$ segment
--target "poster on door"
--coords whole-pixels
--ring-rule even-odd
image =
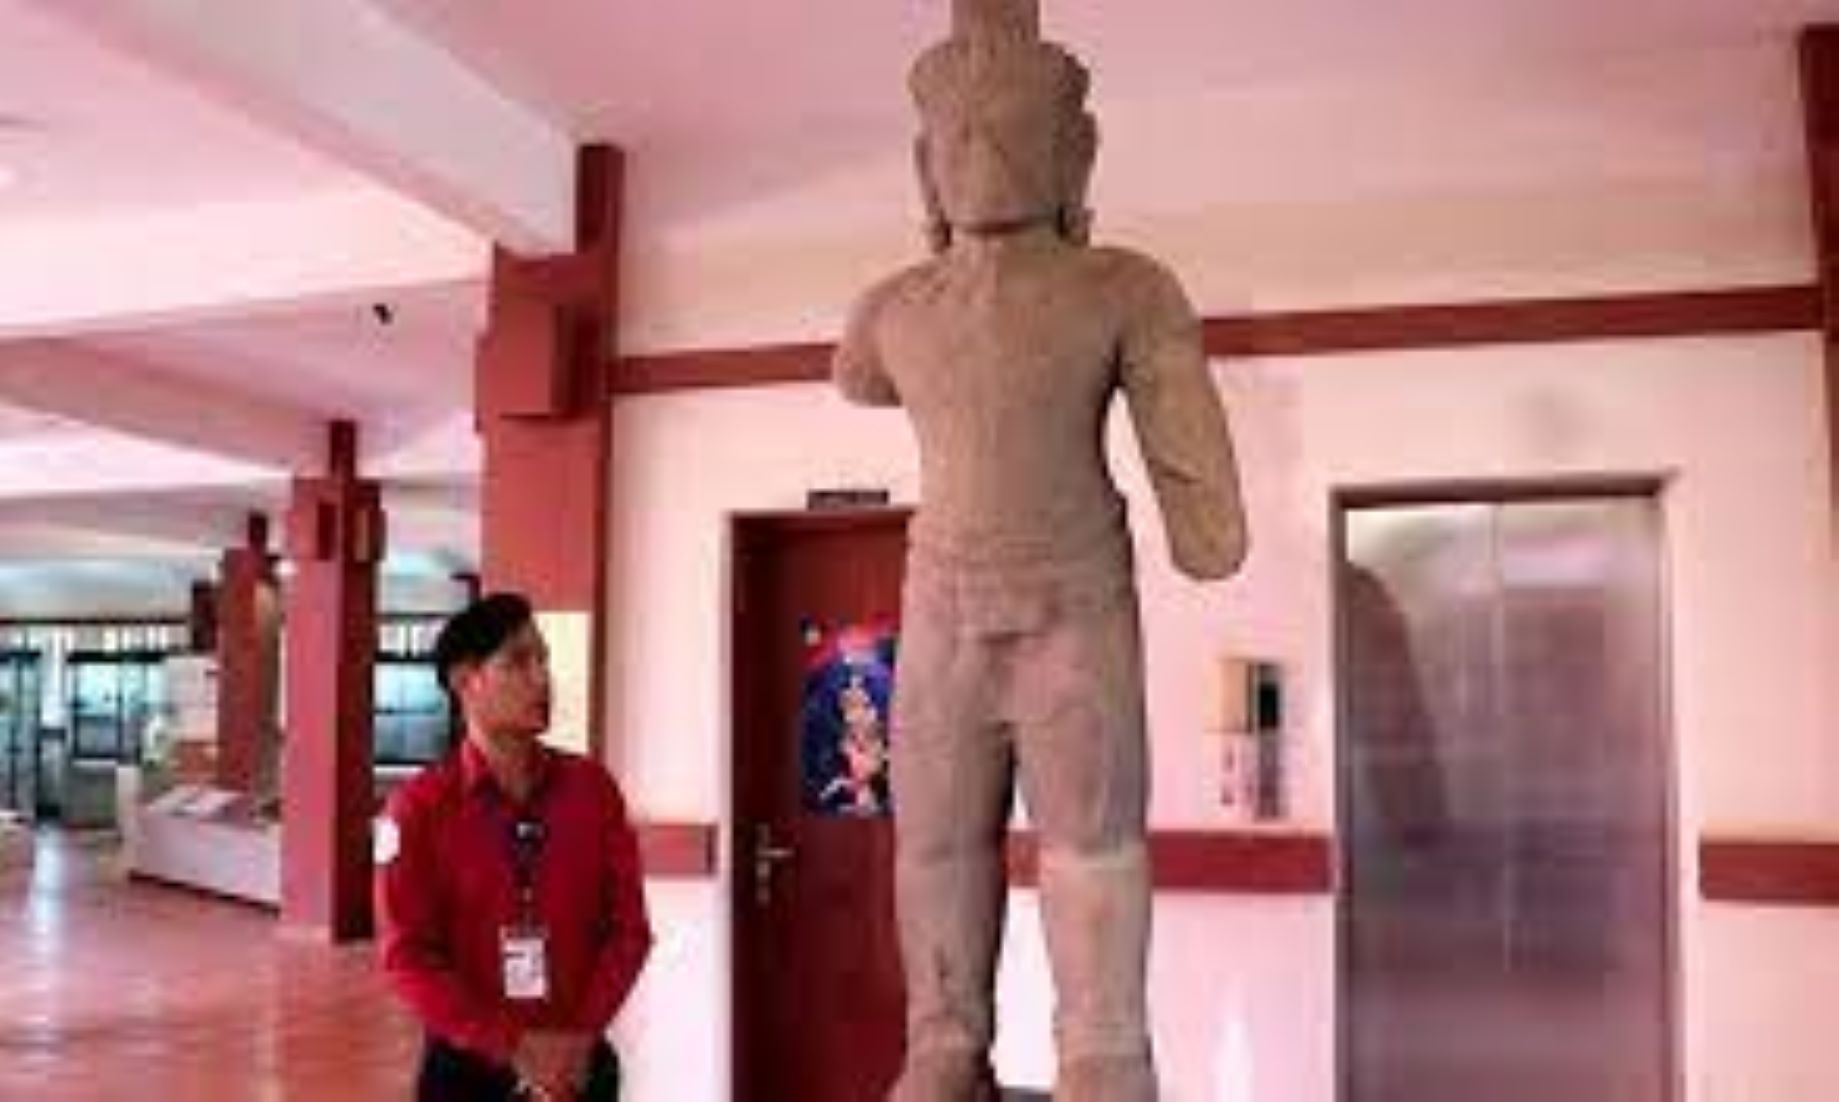
[[[889,734],[888,716],[893,687],[897,634],[892,623],[872,623],[835,626],[807,623],[804,627],[804,678],[800,724],[800,752],[803,806],[810,812],[839,817],[879,817],[891,814],[892,802],[888,776]]]

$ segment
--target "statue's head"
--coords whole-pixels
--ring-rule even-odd
[[[1090,224],[1085,198],[1097,150],[1096,122],[1084,106],[1090,80],[1086,71],[1065,49],[1039,39],[1039,0],[953,0],[953,34],[924,53],[913,67],[909,84],[922,121],[916,155],[935,248],[947,246],[953,232],[994,232],[1044,222],[1053,222],[1069,240],[1084,242]]]

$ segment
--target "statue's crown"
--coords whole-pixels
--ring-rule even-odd
[[[953,29],[951,37],[927,50],[914,65],[910,79],[912,94],[923,116],[960,114],[973,106],[1001,99],[1033,118],[1082,110],[1090,81],[1085,69],[1063,48],[1041,40],[1039,0],[953,0]]]

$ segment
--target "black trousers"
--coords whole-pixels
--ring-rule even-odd
[[[516,1099],[517,1076],[512,1069],[469,1051],[452,1045],[437,1037],[430,1036],[425,1043],[417,1083],[417,1102],[511,1102]],[[578,1098],[582,1102],[617,1102],[620,1094],[620,1069],[617,1057],[610,1045],[602,1038],[590,1052],[588,1082]]]

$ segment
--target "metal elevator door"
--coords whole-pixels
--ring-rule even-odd
[[[1343,1102],[1662,1102],[1674,1095],[1669,749],[1665,734],[1659,515],[1654,499],[1642,496],[1345,508],[1338,594],[1342,668],[1340,775],[1344,835],[1340,1013]]]

